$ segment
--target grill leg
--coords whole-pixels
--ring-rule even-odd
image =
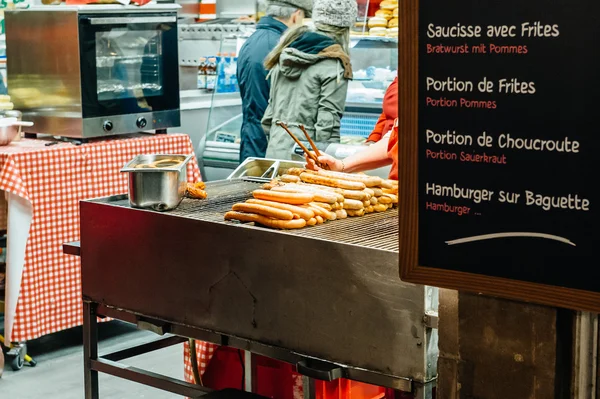
[[[84,375],[85,399],[99,399],[98,371],[92,370],[91,363],[92,360],[98,360],[98,341],[97,328],[96,305],[88,302],[84,301],[83,306],[84,313],[83,328],[84,362]]]
[[[304,399],[315,399],[316,395],[315,390],[315,380],[311,378],[306,376],[302,376],[303,386],[303,395]]]

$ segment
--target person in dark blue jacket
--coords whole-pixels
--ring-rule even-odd
[[[302,25],[304,17],[310,17],[313,0],[269,0],[265,16],[258,22],[256,31],[248,39],[241,49],[238,58],[237,76],[242,100],[243,114],[243,121],[241,129],[240,163],[249,157],[263,158],[266,154],[267,144],[267,139],[261,124],[261,120],[268,105],[270,89],[264,62],[265,58],[278,43],[284,32],[289,28]]]

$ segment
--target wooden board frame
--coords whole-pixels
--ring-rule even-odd
[[[418,195],[419,171],[418,140],[419,96],[419,0],[401,0],[399,4],[399,61],[398,65],[399,85],[399,204],[400,276],[404,281],[488,295],[558,307],[585,311],[600,312],[600,293],[494,277],[477,274],[420,266],[418,261],[419,257],[419,206]]]

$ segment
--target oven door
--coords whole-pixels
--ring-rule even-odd
[[[79,15],[79,25],[83,115],[84,119],[98,121],[106,132],[114,134],[133,132],[140,129],[155,129],[179,126],[179,101],[178,39],[176,13],[153,13],[151,14],[123,14]],[[170,113],[176,113],[176,121],[166,117]]]

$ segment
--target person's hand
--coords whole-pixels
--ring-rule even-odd
[[[326,154],[321,153],[322,154],[318,159],[322,166],[326,165],[332,171],[341,171],[344,167],[343,162],[333,157]],[[311,157],[305,154],[305,158],[307,163],[307,168],[311,170],[317,171],[323,169],[316,164]],[[311,152],[313,155],[315,154]]]

